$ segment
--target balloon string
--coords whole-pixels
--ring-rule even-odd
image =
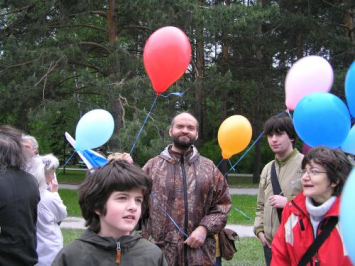
[[[183,96],[185,92],[173,92],[166,95],[162,94],[159,95],[165,98],[169,97],[169,96],[173,95],[181,97]]]
[[[216,167],[218,168],[223,161],[225,159],[222,158]]]
[[[239,212],[245,217],[249,220],[251,220],[251,218],[246,214],[242,211],[236,207],[233,208],[238,212]]]
[[[230,169],[233,169],[235,172],[235,169],[232,164],[230,160],[228,158],[228,161],[231,167]]]
[[[254,142],[244,153],[234,165],[232,166],[231,167],[224,175],[226,178],[227,174],[231,171],[232,168],[235,172],[235,167],[246,155],[250,150],[259,140],[264,134],[264,132],[263,130]],[[276,117],[280,117],[281,116],[285,113],[289,113],[288,114],[292,120],[292,118],[291,115],[288,110],[284,111],[283,111],[277,114]]]
[[[153,190],[151,194],[154,203],[160,210],[164,212],[164,213],[171,221],[181,234],[182,233],[186,238],[190,237],[182,230],[182,228],[178,226],[178,225],[168,212],[164,210],[164,208],[160,205],[156,196],[156,194]]]
[[[132,146],[130,151],[130,155],[132,155],[138,140],[139,139],[143,129],[147,121],[154,106],[158,97],[157,95],[156,95],[151,106],[149,111],[139,131],[135,140],[135,141]]]
[[[56,174],[57,176],[62,170],[69,162],[75,154],[76,152],[76,150],[74,150],[74,151],[69,158],[64,164],[62,167],[63,168],[59,170]]]
[[[225,178],[233,167],[234,170],[235,171],[234,167],[244,158],[249,151],[259,140],[264,134],[264,131],[261,132],[261,133],[254,142],[244,153],[239,159],[239,160],[224,174]]]

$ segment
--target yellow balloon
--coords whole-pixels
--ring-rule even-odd
[[[250,123],[248,119],[243,116],[239,115],[233,115],[224,120],[222,124],[220,125],[218,133],[218,142],[220,147],[222,151],[222,155],[223,159],[228,159],[235,154],[239,153],[247,147],[251,140],[252,134],[252,128]]]

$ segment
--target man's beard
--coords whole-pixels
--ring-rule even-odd
[[[172,137],[173,143],[175,147],[182,150],[186,150],[192,145],[193,145],[196,139],[197,138],[192,138],[188,136],[185,136],[190,140],[186,141],[182,141],[178,138],[182,136],[176,136],[176,135]]]

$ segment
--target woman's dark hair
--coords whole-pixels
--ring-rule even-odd
[[[8,169],[10,167],[22,169],[26,169],[26,162],[27,158],[24,150],[22,144],[22,132],[10,126],[6,125],[0,125],[0,166],[2,170]]]
[[[294,147],[295,141],[296,143],[297,136],[293,123],[292,119],[287,115],[282,115],[278,116],[274,116],[270,118],[265,122],[264,127],[264,132],[266,135],[270,135],[274,133],[277,133],[286,132],[288,136],[292,142]]]
[[[141,219],[145,222],[148,217],[148,210],[149,198],[152,187],[152,179],[140,168],[123,160],[116,160],[112,159],[104,166],[95,169],[92,173],[88,172],[86,178],[80,186],[79,189],[79,203],[83,216],[86,221],[86,226],[89,226],[91,230],[98,233],[101,229],[99,216],[96,211],[103,215],[107,214],[106,203],[112,193],[118,191],[128,191],[135,188],[141,188],[143,192],[142,215]]]
[[[345,181],[349,174],[352,169],[352,165],[346,155],[342,150],[338,149],[331,149],[327,147],[323,146],[319,146],[310,149],[305,156],[302,161],[301,169],[305,169],[305,165],[313,163],[321,165],[325,168],[328,178],[330,182],[336,184],[336,186],[332,195],[337,196],[341,194]]]

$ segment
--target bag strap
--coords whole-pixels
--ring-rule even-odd
[[[276,195],[280,195],[282,192],[277,176],[276,171],[275,165],[275,161],[274,161],[271,166],[271,181],[273,190],[273,194]],[[277,212],[279,221],[281,223],[282,210],[284,210],[281,208],[276,208]]]
[[[315,254],[324,242],[329,236],[331,232],[334,228],[338,222],[338,217],[336,216],[331,216],[321,232],[316,238],[311,245],[304,254],[298,264],[298,266],[303,266],[310,262]]]

